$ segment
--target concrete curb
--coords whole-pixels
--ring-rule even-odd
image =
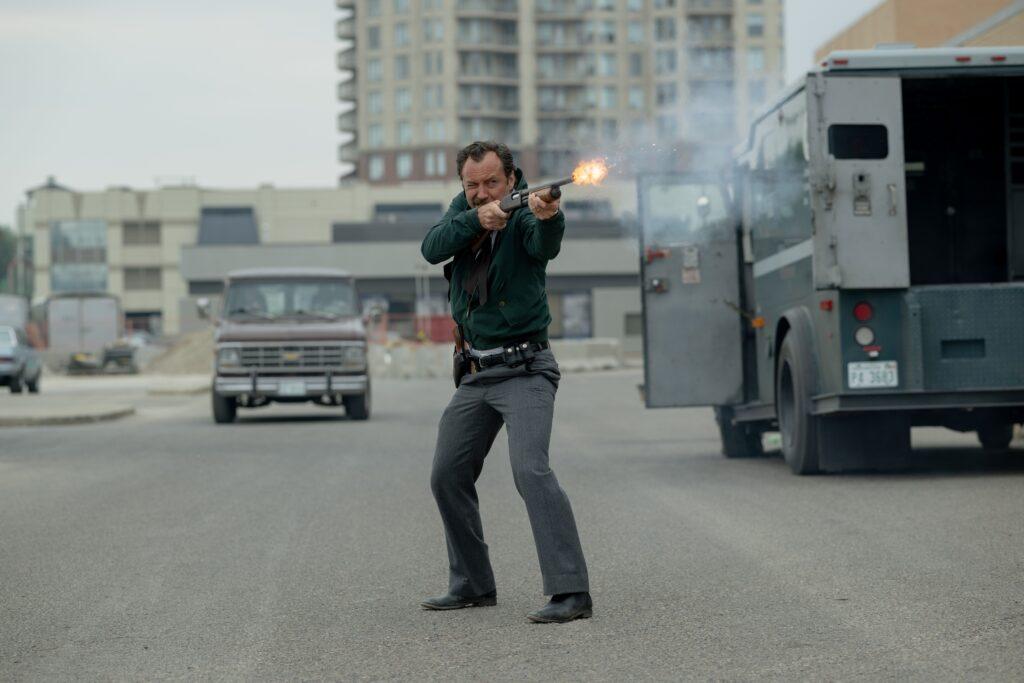
[[[147,395],[154,396],[176,396],[180,395],[189,396],[195,396],[210,393],[211,389],[211,385],[205,385],[200,387],[179,389],[173,389],[167,388],[146,390]]]
[[[133,407],[117,407],[109,410],[83,414],[46,415],[34,416],[25,415],[19,416],[8,416],[0,417],[0,427],[48,426],[81,424],[115,420],[134,415],[137,410]]]

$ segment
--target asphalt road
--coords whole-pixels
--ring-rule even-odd
[[[373,419],[354,423],[325,408],[287,406],[246,412],[235,426],[214,426],[205,396],[150,398],[134,417],[108,424],[0,430],[0,679],[479,679],[626,680],[653,679],[1024,679],[1024,452],[985,456],[972,437],[939,430],[916,431],[914,465],[908,473],[793,477],[778,456],[741,462],[722,459],[710,410],[643,410],[636,389],[639,372],[567,375],[558,396],[551,462],[574,506],[592,577],[595,617],[566,625],[531,625],[524,615],[544,603],[528,522],[511,480],[504,435],[500,435],[478,488],[499,587],[499,606],[451,612],[421,612],[418,600],[445,591],[446,559],[440,522],[427,484],[437,420],[451,390],[444,380],[377,382]]]

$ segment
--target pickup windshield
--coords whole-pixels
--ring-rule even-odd
[[[308,317],[333,320],[341,317],[358,315],[358,307],[354,288],[351,280],[329,279],[296,279],[259,281],[253,280],[231,282],[225,300],[225,318],[250,318],[267,319]]]

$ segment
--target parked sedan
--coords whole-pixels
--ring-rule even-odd
[[[19,328],[8,326],[0,326],[0,385],[7,385],[12,393],[21,393],[24,386],[32,393],[38,393],[40,388],[42,364],[39,354],[28,342],[25,332]]]

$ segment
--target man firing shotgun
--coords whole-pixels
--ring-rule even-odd
[[[506,425],[514,482],[526,505],[543,579],[543,593],[552,597],[545,607],[527,615],[533,622],[564,622],[593,615],[588,574],[570,503],[549,466],[548,453],[559,370],[548,343],[549,311],[545,288],[546,264],[558,255],[566,223],[559,206],[561,186],[573,181],[569,178],[530,190],[507,145],[493,142],[473,142],[458,153],[457,168],[464,190],[453,200],[445,216],[425,235],[421,253],[433,265],[452,259],[446,266],[452,314],[460,332],[456,350],[455,393],[440,420],[430,484],[443,521],[449,560],[449,582],[447,594],[420,602],[424,609],[443,610],[496,605],[495,582],[482,529],[475,483],[499,429]]]

